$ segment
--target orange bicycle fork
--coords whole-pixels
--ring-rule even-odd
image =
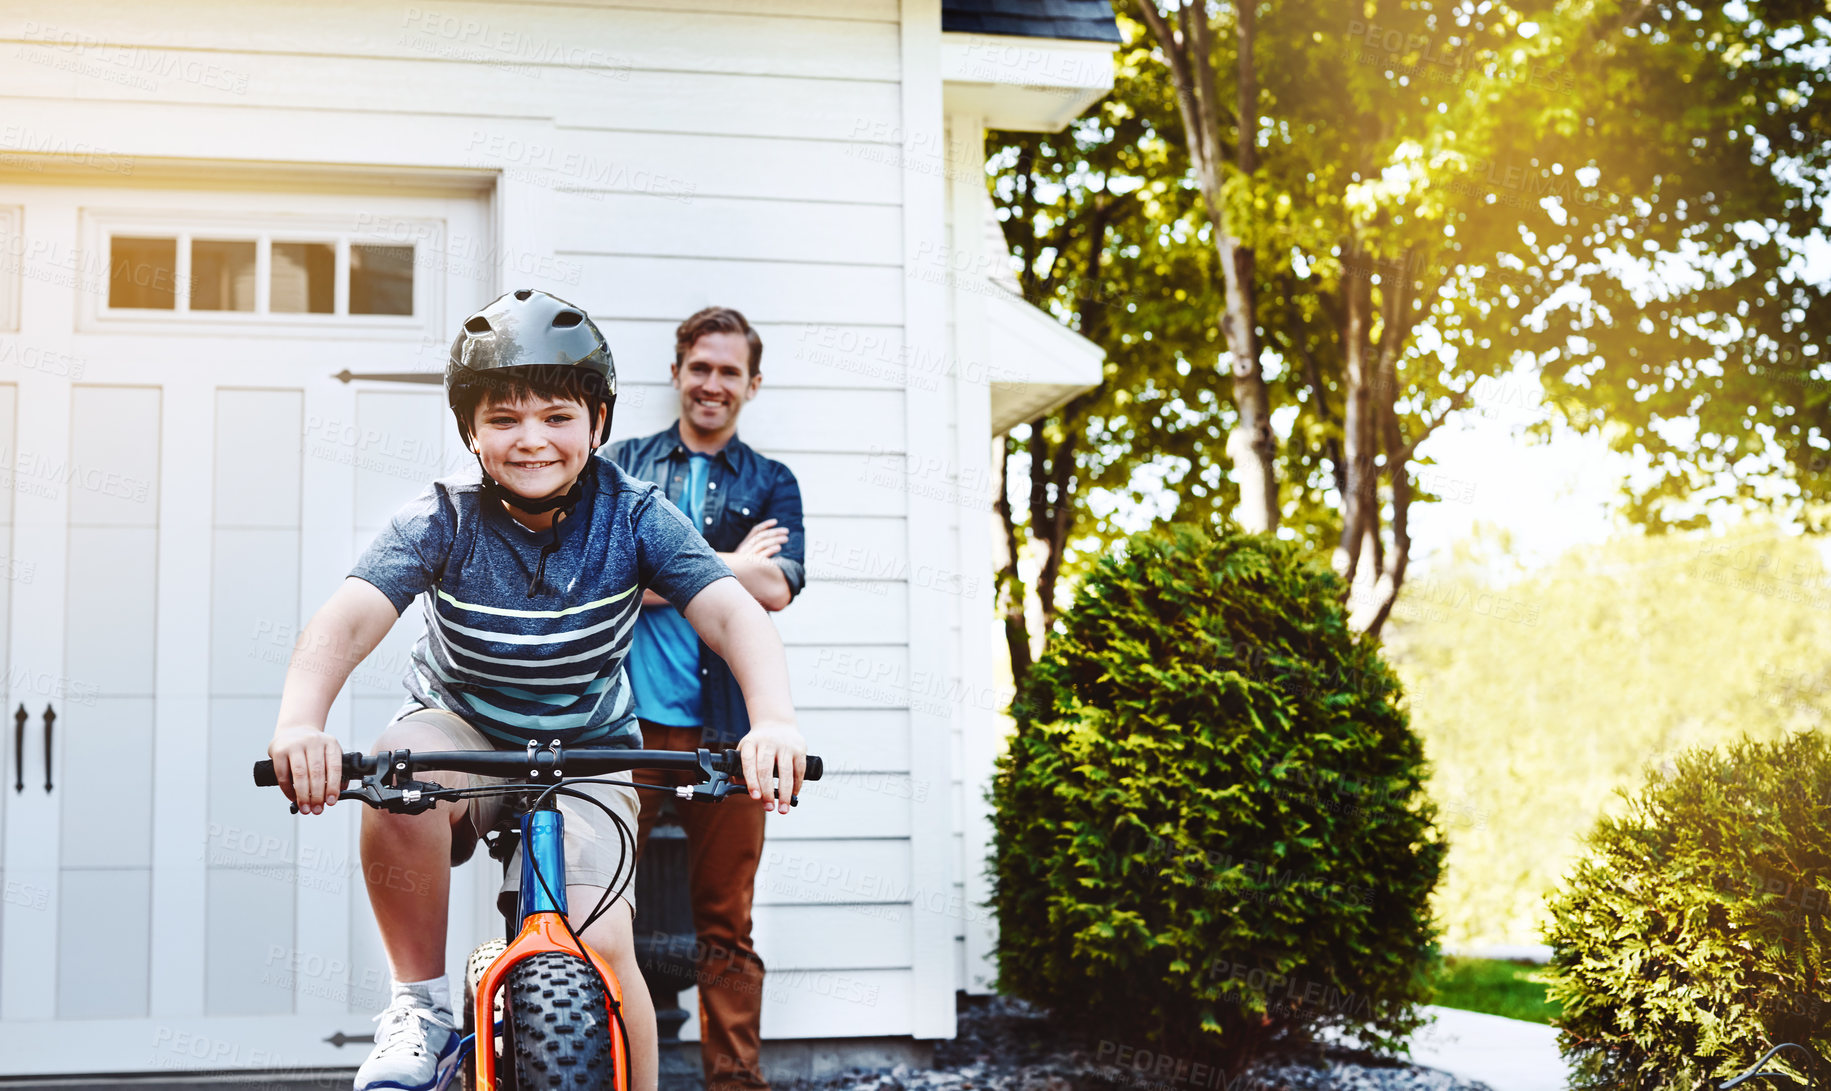
[[[480,977],[474,1002],[476,1085],[479,1089],[494,1089],[496,1074],[494,1000],[516,964],[545,952],[561,952],[587,960],[607,985],[606,1021],[616,1073],[614,1087],[620,1091],[629,1087],[628,1048],[620,1018],[621,986],[613,971],[595,951],[574,941],[567,928],[561,816],[557,810],[538,810],[521,816],[523,862],[519,902],[522,924],[520,932]]]

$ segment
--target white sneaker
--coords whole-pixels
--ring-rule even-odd
[[[437,1085],[457,1061],[460,1038],[451,1014],[432,1007],[412,997],[400,997],[376,1017],[375,1048],[357,1072],[354,1082],[354,1091],[429,1091]]]

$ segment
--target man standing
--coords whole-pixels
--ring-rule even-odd
[[[678,423],[659,433],[614,444],[607,456],[629,474],[659,484],[766,610],[783,610],[803,587],[805,549],[799,484],[786,466],[758,454],[735,437],[740,412],[760,387],[761,339],[739,311],[714,307],[697,312],[678,327],[671,381],[680,398]],[[689,884],[696,931],[702,1060],[708,1091],[752,1091],[767,1087],[759,1066],[763,965],[751,945],[752,895],[764,834],[764,810],[759,807],[682,807],[679,817],[688,839]],[[731,748],[749,728],[742,694],[724,661],[702,643],[682,616],[661,597],[646,592],[627,663],[645,748],[686,750]],[[662,807],[663,793],[644,791],[640,802],[639,853]],[[647,783],[677,783],[662,772],[637,772]]]

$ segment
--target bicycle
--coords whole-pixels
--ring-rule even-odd
[[[495,794],[523,796],[519,827],[488,840],[489,853],[507,867],[518,839],[524,848],[519,899],[504,912],[505,938],[478,945],[467,968],[462,1036],[456,1058],[434,1090],[443,1091],[472,1055],[476,1065],[463,1087],[513,1091],[626,1091],[629,1083],[629,1043],[622,1017],[622,992],[613,970],[578,938],[622,893],[634,876],[635,834],[612,812],[630,864],[627,876],[620,867],[585,921],[575,930],[568,917],[563,852],[563,819],[555,797],[567,794],[610,809],[573,785],[584,783],[631,785],[639,789],[670,791],[683,800],[716,803],[744,785],[738,752],[579,748],[567,752],[556,742],[543,749],[531,741],[526,751],[390,751],[343,754],[344,781],[361,780],[358,788],[340,790],[338,797],[396,813],[421,814],[437,802]],[[698,774],[695,783],[670,787],[604,779],[607,775],[640,768]],[[458,789],[413,779],[415,772],[436,770],[511,778],[503,782]],[[265,788],[278,785],[270,759],[254,763],[254,783]],[[823,760],[809,754],[803,779],[820,780]]]

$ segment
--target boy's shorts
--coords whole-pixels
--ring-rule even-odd
[[[633,852],[623,841],[612,819],[597,807],[576,797],[560,794],[558,806],[564,820],[564,860],[567,886],[609,887],[614,877],[625,889],[620,897],[634,913]],[[450,861],[454,867],[471,858],[482,835],[496,828],[512,829],[519,817],[508,803],[513,797],[494,795],[467,799],[467,817],[454,826]],[[459,716],[446,710],[422,708],[399,717],[396,722],[409,721],[440,732],[449,741],[444,750],[503,750]],[[639,803],[637,790],[628,786],[582,783],[576,787],[606,804],[626,824],[632,844],[638,827]],[[518,843],[500,889],[499,903],[512,905],[518,895],[522,868],[522,848]],[[504,778],[470,775],[471,786],[506,782]],[[571,910],[588,911],[591,906],[569,906]]]

